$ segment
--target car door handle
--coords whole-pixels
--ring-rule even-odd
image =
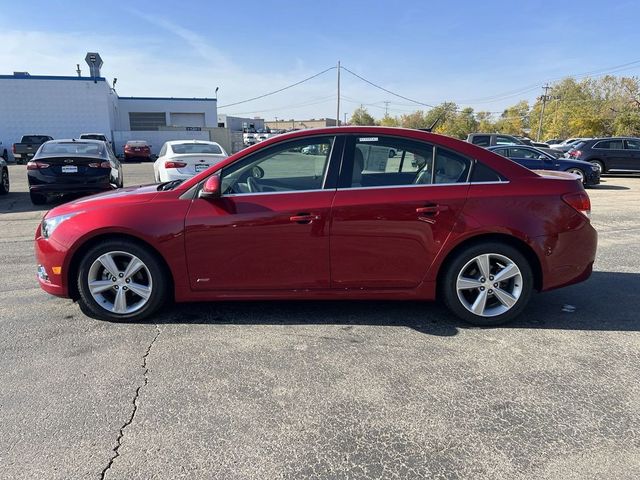
[[[423,207],[420,207],[416,208],[416,213],[422,214],[425,215],[434,215],[442,211],[444,211],[448,209],[449,208],[445,205],[440,205],[435,204],[431,205],[427,205]]]
[[[308,224],[315,220],[320,220],[321,217],[318,215],[314,215],[306,213],[301,213],[297,215],[295,215],[290,217],[290,221],[293,222],[301,224]]]

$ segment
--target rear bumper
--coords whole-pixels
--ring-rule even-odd
[[[580,227],[554,235],[535,238],[538,257],[541,262],[543,279],[542,286],[542,292],[581,282],[586,280],[591,276],[597,249],[597,232],[586,219]]]
[[[30,185],[29,188],[30,192],[45,194],[81,193],[95,193],[112,190],[115,187],[109,183],[99,183],[97,184],[42,184]]]

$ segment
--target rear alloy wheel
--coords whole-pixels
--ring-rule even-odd
[[[10,184],[8,170],[6,168],[2,169],[2,170],[0,182],[0,195],[4,195],[9,193],[10,189]]]
[[[585,175],[583,171],[581,169],[577,168],[571,168],[567,170],[565,170],[569,173],[570,173],[574,174],[578,176],[581,182],[581,183],[585,184]]]
[[[599,174],[601,174],[605,173],[604,166],[602,162],[598,160],[593,160],[589,162],[599,171]]]
[[[42,205],[46,203],[46,196],[41,194],[30,192],[30,197],[32,204],[37,205]]]
[[[533,274],[527,259],[515,248],[505,244],[490,242],[476,245],[457,254],[450,263],[444,277],[441,290],[446,304],[452,312],[462,319],[472,324],[484,326],[503,324],[515,318],[524,308],[529,300],[533,285]]]
[[[82,258],[78,273],[78,288],[80,295],[79,304],[84,313],[94,318],[111,321],[138,321],[157,311],[166,298],[167,284],[166,275],[162,266],[156,256],[137,244],[129,241],[108,241],[93,248]]]

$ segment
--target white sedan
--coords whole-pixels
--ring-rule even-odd
[[[164,182],[176,180],[184,180],[189,178],[224,159],[228,156],[224,149],[216,142],[192,140],[178,140],[166,142],[161,149],[158,157],[154,164],[154,175],[156,182]]]

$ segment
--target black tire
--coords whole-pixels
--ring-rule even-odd
[[[77,285],[80,298],[78,302],[83,313],[95,319],[116,322],[139,321],[152,315],[163,305],[167,298],[169,285],[168,275],[161,261],[155,253],[134,242],[126,240],[110,240],[99,244],[89,250],[81,259],[78,270]],[[103,304],[98,303],[89,289],[89,279],[96,271],[100,271],[101,266],[95,267],[92,271],[92,266],[102,256],[109,253],[113,255],[115,264],[119,269],[124,269],[127,264],[120,261],[128,255],[136,257],[144,264],[145,270],[141,270],[132,277],[136,283],[147,283],[150,287],[151,292],[145,303],[137,309],[129,313],[116,313],[109,309],[109,298],[115,297],[117,290],[110,289],[100,294],[107,298],[103,298]],[[131,289],[125,293],[134,305],[144,299],[138,296]],[[115,289],[118,283],[122,283],[121,289],[127,290],[127,285],[134,285],[123,278],[119,280],[113,280]],[[100,278],[108,278],[108,271],[104,268]],[[122,277],[123,270],[117,272],[112,274]],[[113,300],[112,307],[116,305],[117,301]],[[142,280],[135,278],[138,274]]]
[[[46,202],[46,196],[44,195],[32,192],[28,192],[30,193],[30,197],[32,204],[37,205],[44,205]]]
[[[604,164],[602,161],[598,160],[590,160],[589,163],[596,166],[600,169],[600,174],[602,174],[606,173]]]
[[[9,193],[10,189],[10,184],[8,170],[9,169],[3,168],[0,177],[0,195],[5,195]]]
[[[534,280],[531,266],[525,256],[517,249],[507,244],[496,242],[483,242],[471,246],[459,252],[447,263],[446,270],[440,284],[441,297],[448,308],[461,319],[471,324],[481,326],[490,326],[503,324],[509,322],[519,315],[526,306],[531,296]],[[481,296],[480,288],[487,292],[487,315],[479,315],[469,310],[459,296],[457,286],[458,276],[466,272],[473,271],[474,266],[473,259],[486,254],[493,255],[492,260],[498,264],[503,261],[498,257],[503,257],[515,264],[519,270],[521,276],[512,278],[499,284],[500,291],[520,292],[514,304],[501,314],[500,308],[506,308],[492,292],[495,287],[492,277],[486,278],[481,276],[475,281],[485,280],[487,285],[477,289],[473,288],[462,290],[461,294],[467,305],[475,298]]]

